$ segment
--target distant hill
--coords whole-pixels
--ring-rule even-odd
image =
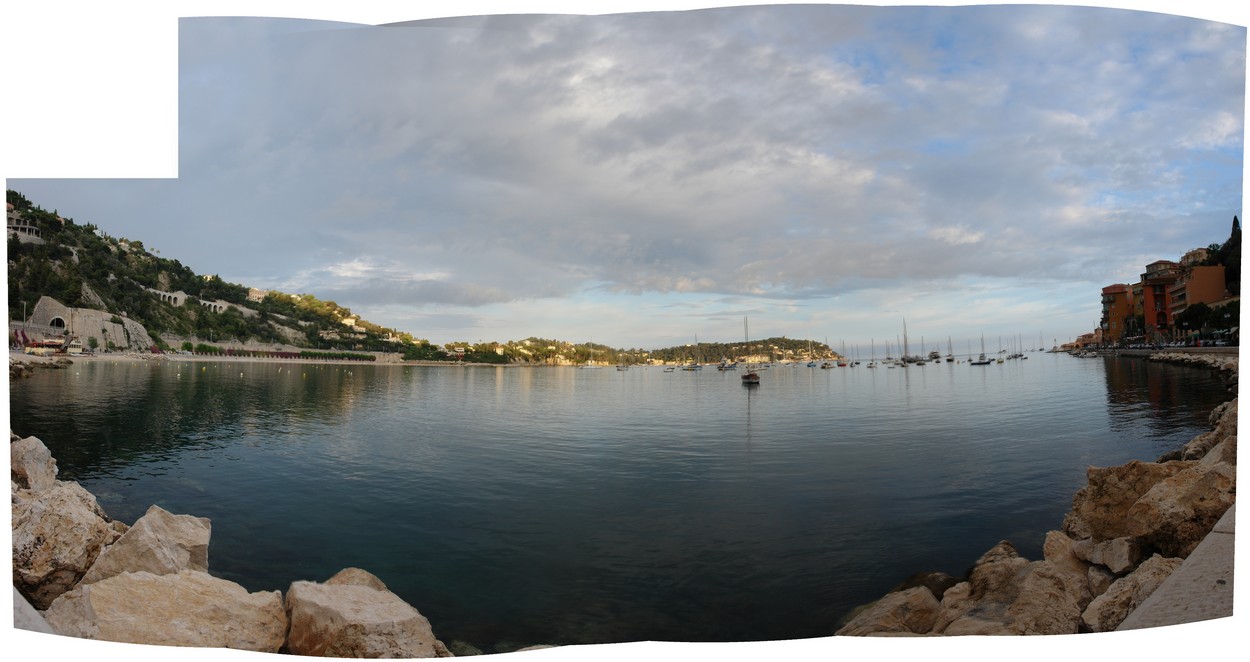
[[[485,363],[602,364],[736,360],[752,356],[757,360],[821,360],[838,356],[822,343],[799,339],[773,338],[743,343],[703,343],[652,350],[612,348],[604,345],[537,338],[486,343],[452,342],[439,347],[407,333],[372,323],[332,301],[323,301],[311,294],[290,294],[272,290],[263,291],[223,280],[217,275],[199,275],[176,259],[165,258],[145,247],[141,239],[114,238],[93,224],[80,224],[39,207],[15,190],[6,190],[9,207],[8,266],[8,318],[25,321],[43,296],[72,308],[98,310],[121,321],[140,323],[154,342],[163,349],[177,349],[191,337],[200,342],[274,343],[324,351],[401,352],[406,360],[460,361]],[[110,340],[97,338],[102,349]]]
[[[224,281],[217,275],[199,275],[175,259],[164,258],[146,249],[142,241],[111,237],[92,224],[81,225],[34,205],[17,191],[7,190],[7,198],[10,232],[7,240],[9,319],[23,319],[45,295],[71,308],[87,308],[122,316],[141,323],[159,346],[169,348],[162,336],[224,341],[276,343],[327,350],[396,351],[423,343],[410,334],[373,324],[332,301],[322,301],[312,295],[253,290],[245,286]]]

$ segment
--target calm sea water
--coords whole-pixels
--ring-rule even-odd
[[[1033,352],[1029,359],[988,366],[943,363],[902,369],[776,367],[762,373],[762,386],[744,389],[736,372],[664,372],[659,368],[608,369],[301,365],[218,363],[112,363],[102,357],[12,383],[11,428],[43,439],[58,461],[61,479],[80,481],[112,516],[130,524],[154,503],[172,512],[211,517],[210,570],[254,590],[285,590],[294,579],[323,581],[347,565],[368,569],[430,619],[440,639],[468,641],[487,651],[535,643],[569,644],[647,640],[738,641],[828,636],[845,611],[876,598],[913,572],[936,569],[960,576],[989,547],[1007,538],[1028,558],[1040,558],[1044,534],[1059,527],[1088,466],[1155,458],[1205,430],[1208,412],[1226,397],[1213,373],[1130,359],[1084,359]]]

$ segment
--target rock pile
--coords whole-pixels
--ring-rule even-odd
[[[31,376],[36,369],[64,369],[69,367],[73,363],[71,359],[64,357],[60,357],[50,360],[40,360],[28,361],[10,357],[9,361],[10,367],[10,378],[27,378]]]
[[[1069,634],[1112,631],[1163,582],[1198,545],[1235,501],[1237,402],[1235,398],[1210,414],[1212,430],[1195,438],[1182,449],[1155,462],[1134,461],[1118,467],[1089,467],[1086,485],[1076,495],[1060,530],[1047,533],[1041,560],[1030,561],[1020,556],[1009,541],[1002,541],[983,555],[961,581],[914,586],[907,583],[855,614],[836,634],[865,636]],[[1181,355],[1157,358],[1217,368],[1236,385],[1236,358]]]
[[[360,569],[347,568],[322,584],[297,580],[284,598],[280,591],[248,592],[243,586],[208,574],[208,544],[212,526],[208,519],[169,513],[155,504],[131,527],[109,518],[90,493],[74,482],[58,481],[56,463],[40,439],[11,434],[11,475],[14,587],[40,614],[56,634],[127,643],[207,647],[339,657],[451,657],[444,644],[436,638],[427,619],[389,590],[379,579]]]

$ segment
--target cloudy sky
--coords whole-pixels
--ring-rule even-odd
[[[1246,34],[1244,24],[1130,9],[1019,5],[958,7],[799,5],[727,7],[597,15],[558,15],[535,3],[536,14],[442,18],[427,5],[413,22],[345,20],[333,13],[300,12],[333,20],[241,18],[185,13],[153,28],[174,33],[177,178],[56,178],[19,160],[5,163],[8,184],[38,204],[237,283],[332,299],[366,318],[438,342],[550,337],[643,348],[740,339],[748,315],[753,337],[785,335],[861,347],[896,341],[905,318],[914,348],[922,335],[930,346],[1022,337],[1028,347],[1066,341],[1097,326],[1101,286],[1136,280],[1146,263],[1224,240],[1242,204]],[[73,148],[55,120],[45,127],[20,126],[23,137],[60,150]],[[110,91],[65,88],[49,105],[107,105]],[[279,4],[269,16],[296,16]]]

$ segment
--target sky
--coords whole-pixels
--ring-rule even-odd
[[[1222,0],[1099,3],[1115,9],[1047,5],[945,6],[948,2],[742,7],[690,2],[483,2],[127,0],[117,2],[6,3],[1,9],[0,174],[36,204],[144,244],[197,270],[243,284],[332,299],[370,320],[438,342],[518,339],[537,336],[642,348],[739,339],[746,316],[753,336],[807,337],[852,346],[895,341],[906,318],[911,337],[962,348],[984,336],[1062,342],[1096,327],[1101,286],[1135,280],[1145,264],[1224,240],[1242,204],[1246,30],[1245,8]],[[888,653],[917,652],[940,659],[982,650],[1028,660],[1125,644],[1123,639],[1039,638],[1006,642],[993,638],[889,642]],[[1233,639],[1228,619],[1133,634],[1132,643],[1160,652],[1189,652],[1195,638]],[[880,656],[882,641],[767,642],[769,659],[824,659],[851,651]],[[164,658],[161,649],[57,639],[58,647],[126,659]],[[644,644],[594,649],[593,659],[634,659],[673,651]],[[5,630],[6,646],[47,647],[41,636]],[[758,659],[761,648],[741,644],[715,651],[728,659]],[[587,650],[553,650],[529,655],[587,660]],[[226,651],[187,651],[195,660],[245,656]],[[453,16],[478,17],[386,27],[381,24]]]
[[[1147,263],[1225,240],[1242,204],[1246,24],[1191,17],[1210,8],[1199,2],[1184,15],[1142,9],[1061,6],[675,5],[675,10],[576,16],[579,5],[533,3],[533,15],[449,8],[416,16],[383,2],[385,12],[350,20],[337,11],[295,13],[279,2],[268,15],[335,19],[243,18],[224,10],[176,14],[151,28],[176,38],[156,67],[176,88],[148,105],[162,109],[150,129],[176,131],[173,172],[159,177],[77,170],[77,139],[61,108],[135,104],[112,70],[72,88],[36,81],[54,95],[21,116],[6,141],[65,155],[50,168],[18,158],[4,164],[8,185],[42,206],[234,283],[332,300],[373,322],[441,343],[516,340],[534,336],[646,350],[700,341],[738,341],[748,318],[752,337],[810,338],[864,354],[909,332],[910,346],[968,351],[984,334],[989,350],[1019,339],[1029,349],[1068,341],[1098,325],[1102,286],[1137,280]],[[142,126],[112,133],[117,156],[142,137]],[[77,66],[90,67],[100,52],[78,50]],[[25,63],[8,70],[31,84]],[[27,125],[44,114],[52,123],[32,130]]]

